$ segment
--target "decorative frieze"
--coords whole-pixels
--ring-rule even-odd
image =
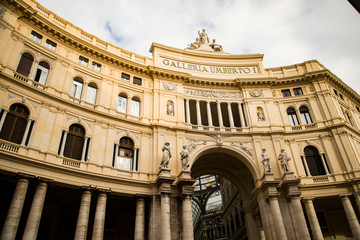
[[[168,83],[164,82],[163,84],[163,88],[170,91],[175,91],[177,89],[177,85],[172,83]]]
[[[251,156],[253,159],[254,157],[254,153],[253,149],[249,146],[247,142],[243,142],[235,143],[233,142],[229,145],[237,147],[241,149]]]
[[[254,89],[256,90],[249,91],[250,96],[255,97],[259,97],[263,96],[263,91],[261,90]]]
[[[184,94],[187,95],[199,97],[214,98],[224,98],[229,99],[242,98],[241,92],[237,92],[221,91],[209,90],[191,89],[186,89],[185,87],[184,92]]]
[[[190,154],[198,145],[206,145],[207,143],[206,141],[196,140],[190,140],[187,146],[187,148]]]

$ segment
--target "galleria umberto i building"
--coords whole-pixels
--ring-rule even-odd
[[[110,44],[75,26],[32,0],[2,0],[0,4],[0,218],[1,240],[18,239],[146,239],[150,240],[191,239],[264,239],[269,240],[302,239],[360,239],[359,215],[360,209],[359,182],[360,172],[360,96],[316,60],[274,68],[263,68],[263,54],[229,54],[203,31],[198,31],[198,38],[183,50],[156,43],[151,44],[152,58],[142,56]],[[221,195],[221,209],[213,210],[207,207],[214,192]]]

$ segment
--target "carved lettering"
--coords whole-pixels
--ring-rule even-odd
[[[198,64],[192,64],[190,63],[173,60],[166,58],[162,58],[162,59],[161,63],[165,66],[178,69],[182,69],[197,72],[202,72],[218,74],[246,74],[244,75],[253,74],[258,74],[258,67],[256,66],[233,67],[211,66],[204,65]]]

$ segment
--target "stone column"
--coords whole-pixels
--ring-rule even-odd
[[[161,193],[161,215],[160,222],[161,226],[160,233],[160,239],[163,240],[170,240],[171,238],[171,233],[170,220],[171,222],[170,215],[170,194],[166,193]]]
[[[206,104],[207,108],[207,112],[208,122],[209,127],[213,127],[212,114],[211,115],[210,101],[207,101]]]
[[[98,195],[96,209],[95,213],[93,231],[92,236],[92,240],[102,240],[103,238],[104,231],[105,215],[106,211],[107,191],[105,190],[100,190]]]
[[[202,125],[201,115],[200,104],[199,100],[196,100],[196,105],[197,121],[197,125],[200,126]]]
[[[305,206],[312,233],[312,236],[314,240],[322,240],[324,239],[322,233],[317,217],[314,207],[313,202],[313,198],[305,198],[304,201]]]
[[[25,228],[22,240],[35,240],[37,237],[38,230],[40,223],[40,221],[44,204],[46,193],[48,185],[46,182],[39,182],[37,186],[28,217]]]
[[[303,156],[301,157],[305,167],[307,174],[307,176],[311,176],[311,173],[308,166],[307,161],[305,156]]]
[[[353,194],[357,208],[360,213],[360,196],[359,192],[357,192],[353,193]]]
[[[233,116],[231,107],[231,103],[229,101],[227,104],[228,113],[229,117],[230,127],[233,128],[235,127],[234,124]]]
[[[25,178],[20,178],[17,183],[12,200],[10,205],[4,225],[2,230],[0,239],[3,240],[11,240],[15,239],[23,207],[29,183],[29,180]]]
[[[187,124],[191,124],[190,117],[190,110],[189,103],[189,99],[185,99],[186,107],[186,122]]]
[[[82,161],[86,162],[85,155],[87,146],[88,138],[89,137],[85,137],[84,140],[83,148],[82,152],[81,161]]]
[[[74,240],[86,240],[87,236],[88,224],[90,208],[91,200],[91,192],[89,187],[83,187],[82,195],[80,205],[75,235]]]
[[[223,122],[222,114],[221,109],[220,102],[216,101],[217,107],[218,117],[219,123],[219,127],[222,127],[220,128],[224,127]]]
[[[351,229],[353,236],[355,240],[360,240],[360,228],[358,220],[356,215],[349,198],[348,199],[349,194],[345,194],[347,195],[340,195],[341,201],[343,205],[347,219]]]
[[[269,201],[271,209],[275,226],[276,233],[277,237],[277,240],[287,240],[286,232],[281,214],[280,208],[277,196],[269,196]]]
[[[60,152],[60,156],[63,156],[64,152],[64,150],[66,142],[68,132],[66,131],[64,131],[64,133],[61,146]]]
[[[291,206],[292,206],[296,221],[296,225],[295,228],[296,230],[299,234],[301,240],[305,240],[306,239],[310,240],[310,236],[306,222],[303,210],[300,199],[300,197],[294,196],[295,197],[291,197]]]
[[[322,163],[326,173],[326,175],[330,175],[329,174],[328,168],[325,161],[324,156],[323,154],[320,154]]]
[[[30,126],[32,121],[31,119],[27,119],[27,123],[26,128],[24,132],[24,133],[21,143],[22,146],[25,146],[25,143],[29,133]]]
[[[0,120],[0,132],[1,132],[5,119],[8,112],[9,111],[4,109],[4,111]]]
[[[241,103],[238,103],[238,107],[240,116],[240,120],[241,126],[242,128],[246,127],[245,125],[245,121],[243,112],[242,108]]]
[[[259,240],[265,240],[266,238],[265,239],[265,234],[261,220],[261,219],[260,215],[257,215],[256,218],[257,227]]]
[[[184,197],[183,195],[182,210],[182,240],[193,240],[194,238],[193,228],[192,213],[192,205],[191,198],[189,195],[185,195]]]
[[[137,197],[136,201],[136,212],[135,225],[135,229],[134,240],[144,240],[145,238],[145,199],[142,197]]]

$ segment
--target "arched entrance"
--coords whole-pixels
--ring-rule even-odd
[[[197,211],[201,210],[201,216],[195,220],[194,225],[195,239],[262,239],[258,235],[256,219],[254,219],[256,207],[252,206],[253,199],[252,192],[255,186],[254,181],[257,177],[257,172],[251,159],[231,149],[218,147],[205,150],[196,156],[191,167],[191,175],[193,179],[198,179],[195,185],[195,193],[193,199],[193,207],[202,206]],[[212,199],[221,199],[223,207],[214,209],[208,208],[208,202]],[[213,196],[220,191],[221,196]]]

